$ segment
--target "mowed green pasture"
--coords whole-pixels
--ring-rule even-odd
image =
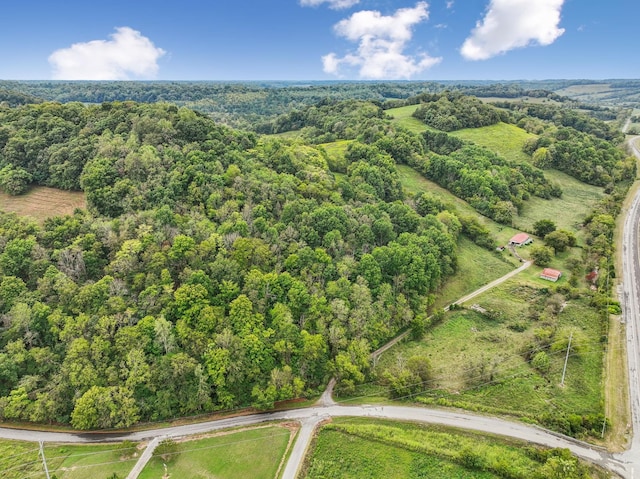
[[[586,184],[558,170],[545,170],[545,176],[550,180],[560,184],[563,191],[562,197],[548,200],[532,196],[524,205],[515,221],[518,227],[531,231],[535,222],[541,219],[550,219],[556,223],[557,227],[578,233],[585,218],[592,210],[595,204],[605,196],[603,188]]]
[[[407,106],[386,110],[386,113],[392,117],[395,124],[399,125],[414,133],[421,133],[428,129],[427,125],[412,116],[419,105],[409,105]]]
[[[273,479],[286,452],[292,432],[287,427],[269,426],[216,435],[208,438],[178,442],[176,452],[164,459],[155,455],[140,474],[140,479],[153,479],[162,478],[166,471],[172,478],[210,479]]]
[[[505,244],[513,234],[521,230],[532,231],[534,223],[541,219],[550,219],[555,222],[558,228],[573,231],[580,238],[581,224],[597,202],[605,196],[603,188],[589,185],[557,170],[545,170],[545,175],[551,180],[561,185],[563,192],[562,198],[544,199],[532,196],[525,202],[519,213],[515,218],[513,228],[499,224],[478,214],[469,204],[433,182],[425,178],[411,167],[404,165],[397,165],[399,174],[404,187],[408,192],[416,194],[422,191],[427,191],[440,199],[446,204],[454,206],[459,213],[477,216],[493,233],[500,244]]]
[[[83,479],[88,477],[105,478],[115,473],[125,478],[136,462],[140,453],[135,444],[125,448],[118,444],[92,445],[70,445],[46,444],[44,449],[50,474],[55,476],[59,479]],[[20,479],[28,477],[39,478],[45,478],[43,464],[38,452],[38,443],[0,440],[0,469],[3,479]]]
[[[517,267],[518,262],[509,252],[490,252],[478,246],[462,235],[458,241],[457,250],[458,268],[455,275],[446,281],[438,293],[434,305],[436,309],[442,308],[486,284],[508,273]]]
[[[548,452],[517,441],[446,427],[386,420],[374,420],[362,418],[335,418],[331,423],[321,427],[306,463],[303,477],[307,479],[335,478],[356,479],[414,479],[427,478],[450,479],[475,479],[551,477],[552,472],[546,464]],[[581,464],[584,479],[609,477],[604,471]],[[579,463],[573,457],[574,465]]]
[[[382,357],[377,367],[383,369],[405,358],[417,355],[429,357],[433,370],[433,377],[418,399],[427,404],[452,405],[469,409],[497,413],[538,420],[546,414],[595,414],[602,411],[604,397],[602,391],[603,347],[600,341],[601,330],[597,312],[588,306],[588,299],[566,299],[565,309],[554,318],[533,319],[530,314],[533,308],[544,310],[548,288],[553,284],[537,278],[541,269],[532,266],[522,277],[518,276],[470,301],[465,309],[448,312],[443,322],[433,327],[421,341],[402,343]],[[550,360],[548,372],[542,373],[531,365],[529,352],[540,349],[546,351]],[[572,332],[574,342],[568,362],[564,388],[560,385],[568,337]],[[554,331],[548,343],[542,344],[535,339],[544,328]],[[494,314],[481,313],[470,309],[475,304]]]
[[[531,138],[537,137],[512,124],[498,123],[498,124],[477,128],[473,128],[463,129],[449,133],[463,140],[470,141],[476,144],[484,147],[509,160],[518,161],[530,161],[530,157],[522,151],[523,144]]]

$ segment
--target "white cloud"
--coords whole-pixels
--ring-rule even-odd
[[[63,80],[117,80],[154,78],[158,71],[158,59],[165,54],[164,50],[155,46],[152,41],[139,32],[128,27],[118,27],[108,40],[95,40],[84,43],[76,43],[67,48],[56,50],[50,55],[48,60],[53,69],[53,78]]]
[[[325,3],[329,3],[329,8],[334,9],[342,9],[349,8],[359,3],[361,0],[300,0],[300,6],[317,6]]]
[[[564,33],[564,29],[558,27],[562,7],[565,0],[491,0],[484,19],[476,24],[475,28],[465,41],[461,49],[462,56],[471,60],[484,60],[516,48],[525,47],[534,43],[541,45],[549,45]]]
[[[452,0],[448,0],[446,3],[446,8],[449,9],[453,8],[454,4],[454,1]]]
[[[397,10],[393,15],[384,16],[378,11],[364,11],[356,12],[350,17],[341,21],[334,26],[335,32],[340,36],[359,44],[358,48],[356,53],[348,54],[340,58],[334,52],[322,57],[324,72],[332,74],[339,74],[341,66],[345,65],[358,68],[360,77],[375,79],[402,78],[408,78],[440,62],[442,58],[434,58],[424,54],[413,56],[406,55],[404,51],[413,34],[413,27],[419,23],[428,19],[428,3],[419,1],[414,8],[405,8]]]

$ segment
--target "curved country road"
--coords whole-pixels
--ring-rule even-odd
[[[305,441],[301,441],[302,436],[310,436],[314,426],[319,422],[330,417],[370,417],[422,422],[467,429],[510,437],[545,446],[567,448],[580,457],[600,465],[610,470],[625,475],[626,465],[623,460],[591,445],[532,426],[507,420],[452,411],[417,407],[395,406],[336,406],[305,407],[301,409],[235,417],[196,424],[179,426],[121,434],[88,434],[41,432],[9,429],[5,428],[0,429],[0,436],[9,439],[33,441],[42,440],[60,442],[79,443],[128,440],[135,441],[154,439],[159,436],[176,437],[204,433],[230,427],[247,426],[268,421],[292,420],[301,421],[308,434],[301,434],[297,442],[305,447],[300,447],[303,456],[306,449]],[[283,477],[290,479],[294,478],[300,462],[292,456]]]

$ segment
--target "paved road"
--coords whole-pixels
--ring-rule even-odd
[[[629,391],[632,417],[633,435],[630,449],[621,455],[629,463],[629,477],[633,478],[640,473],[640,315],[640,256],[638,232],[640,220],[640,190],[638,190],[627,213],[624,224],[622,253],[623,277],[622,289],[623,317],[627,326],[627,357],[629,381]],[[634,155],[640,159],[640,150],[637,144],[639,136],[630,140],[630,148]]]
[[[314,415],[310,417],[304,418],[300,421],[302,425],[288,461],[281,479],[296,479],[312,440],[314,432],[319,423],[324,420],[331,417],[324,414],[322,415]]]
[[[179,437],[187,435],[200,434],[230,427],[247,426],[268,421],[297,420],[301,422],[303,426],[294,450],[299,449],[298,455],[290,460],[285,470],[286,479],[293,479],[310,440],[314,426],[325,418],[334,417],[374,417],[436,424],[467,429],[510,437],[545,446],[568,448],[576,455],[627,477],[625,459],[580,441],[533,426],[501,419],[470,414],[455,411],[403,406],[336,406],[302,408],[301,409],[236,417],[190,425],[185,425],[116,435],[61,433],[36,433],[29,431],[0,428],[0,436],[7,439],[26,440],[40,439],[45,441],[68,442],[75,443],[100,442],[106,439],[139,441],[153,439],[159,436]]]
[[[151,440],[132,469],[128,475],[127,474],[127,479],[137,479],[139,475],[142,471],[151,458],[155,449],[163,438],[163,436],[157,436]]]

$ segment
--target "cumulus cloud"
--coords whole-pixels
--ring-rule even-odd
[[[300,0],[300,6],[317,6],[327,2],[329,8],[334,9],[342,9],[349,8],[359,3],[361,0]]]
[[[404,53],[406,47],[413,35],[413,27],[423,21],[428,19],[428,3],[419,1],[414,8],[405,8],[397,10],[393,15],[385,16],[378,11],[364,11],[356,12],[350,17],[341,21],[334,26],[336,34],[358,44],[357,52],[340,57],[334,53],[330,53],[322,57],[324,72],[338,75],[342,65],[358,68],[361,77],[375,79],[402,78],[408,78],[440,62],[442,58],[433,58],[426,54],[411,56]]]
[[[564,29],[558,27],[564,0],[491,0],[484,18],[476,26],[464,43],[461,49],[462,56],[471,60],[484,60],[516,48],[525,47],[532,44],[549,45],[564,33]]]
[[[154,78],[158,71],[158,59],[165,54],[164,50],[155,46],[151,40],[143,36],[140,32],[128,27],[118,27],[108,40],[95,40],[84,43],[76,43],[67,48],[57,50],[50,55],[48,60],[53,69],[53,78],[63,80],[118,80]]]

